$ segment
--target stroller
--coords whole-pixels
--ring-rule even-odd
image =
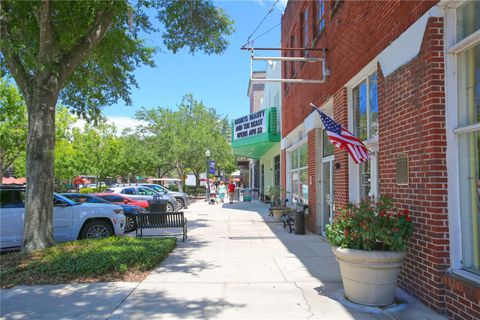
[[[209,202],[207,202],[211,205],[213,205],[217,203],[217,196],[216,191],[215,189],[211,189],[209,197]]]

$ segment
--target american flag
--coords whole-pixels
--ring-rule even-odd
[[[309,104],[320,114],[321,119],[323,123],[330,142],[335,145],[335,147],[346,150],[350,155],[355,163],[358,164],[366,161],[371,159],[369,150],[366,147],[361,140],[360,140],[353,135],[349,131],[333,120],[324,113],[318,109],[313,103]]]

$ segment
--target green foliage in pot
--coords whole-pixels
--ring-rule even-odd
[[[285,190],[277,186],[271,186],[267,189],[266,194],[270,197],[272,204],[272,209],[281,209],[283,208],[281,199],[283,194],[287,193],[286,192]]]
[[[336,213],[332,224],[326,226],[326,235],[331,245],[338,247],[370,251],[376,250],[381,251],[393,251],[400,252],[406,250],[408,238],[413,234],[413,224],[408,209],[399,210],[395,207],[393,199],[388,196],[382,196],[376,201],[362,201],[358,205],[350,203],[347,207]]]

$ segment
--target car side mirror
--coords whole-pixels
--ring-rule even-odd
[[[64,207],[68,206],[68,204],[62,201],[58,200],[55,199],[54,203],[54,207]]]

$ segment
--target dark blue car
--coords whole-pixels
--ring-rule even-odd
[[[126,218],[125,231],[128,233],[136,230],[136,224],[135,215],[146,212],[146,210],[140,207],[126,204],[115,204],[123,208],[123,211]],[[77,203],[106,203],[110,204],[112,203],[103,199],[90,194],[72,193],[63,193],[62,195]]]

